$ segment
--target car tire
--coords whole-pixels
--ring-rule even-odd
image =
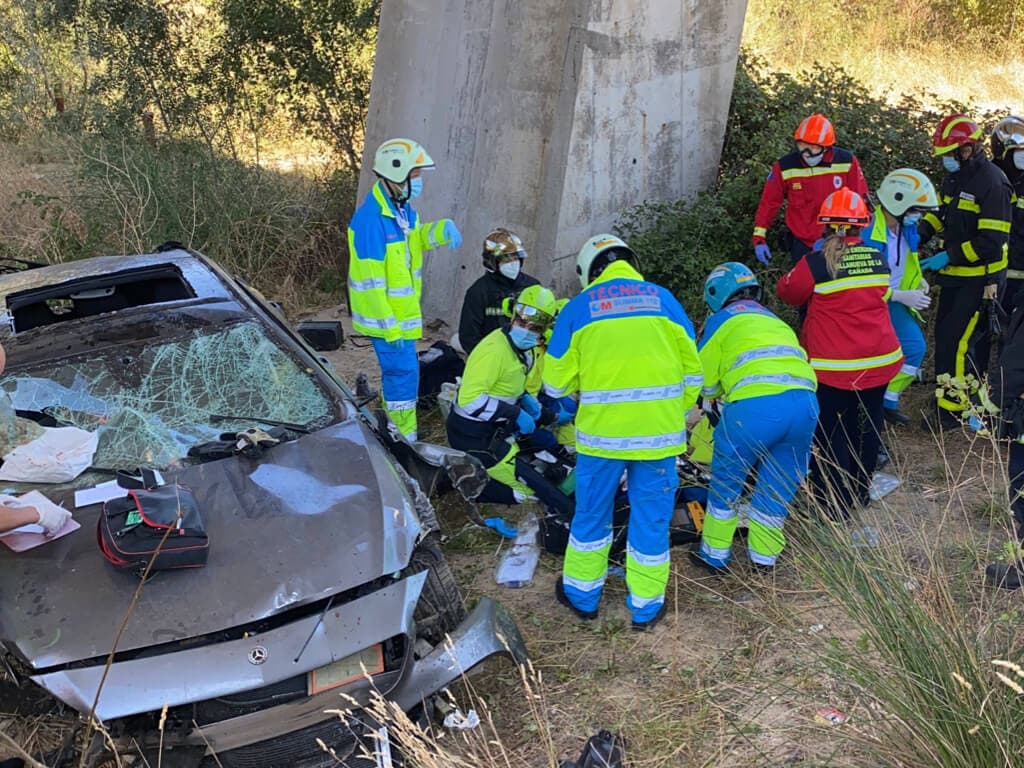
[[[455,630],[467,615],[465,604],[454,576],[441,548],[438,533],[430,533],[418,544],[411,557],[407,572],[411,575],[426,570],[427,576],[414,615],[418,636],[424,638],[433,646],[443,641],[446,636]]]

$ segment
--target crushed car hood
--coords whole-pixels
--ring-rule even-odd
[[[237,456],[164,474],[166,478],[189,486],[197,499],[210,538],[209,564],[197,570],[160,572],[144,586],[117,649],[124,652],[185,640],[248,624],[400,571],[408,562],[420,528],[411,501],[384,448],[360,421],[349,420],[268,450],[259,460]],[[73,511],[82,529],[33,550],[15,555],[0,544],[0,635],[37,669],[108,655],[140,580],[134,574],[116,570],[100,556],[95,533],[99,504]],[[71,495],[56,500],[73,510]]]

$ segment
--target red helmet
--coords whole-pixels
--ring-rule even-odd
[[[831,123],[824,115],[816,113],[804,119],[797,128],[794,134],[794,139],[805,143],[829,147],[835,144],[834,130]]]
[[[939,156],[946,154],[966,144],[977,142],[982,137],[982,130],[978,125],[965,115],[961,114],[954,114],[946,117],[939,123],[933,135],[932,142],[934,150],[934,155]]]
[[[838,224],[865,227],[870,223],[870,215],[866,203],[860,195],[847,187],[843,187],[828,196],[821,206],[817,219],[818,224]]]

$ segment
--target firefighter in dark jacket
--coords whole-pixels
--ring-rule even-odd
[[[508,320],[503,307],[504,300],[516,296],[526,287],[538,284],[538,280],[522,272],[522,266],[527,254],[520,238],[508,229],[498,228],[487,235],[483,243],[482,260],[485,272],[467,291],[462,308],[459,327],[459,345],[468,356],[486,335],[497,329],[507,327]]]
[[[813,114],[802,121],[794,133],[795,149],[782,157],[773,164],[763,188],[756,214],[753,241],[756,259],[765,265],[773,258],[765,239],[768,229],[774,221],[781,206],[786,203],[785,228],[782,239],[792,258],[793,265],[802,256],[812,250],[821,233],[817,218],[821,205],[830,194],[845,186],[867,199],[868,187],[857,159],[851,151],[835,146],[835,134],[832,124],[823,114]]]
[[[987,371],[991,344],[990,315],[1006,272],[1008,242],[1011,225],[1011,189],[1005,174],[987,158],[979,141],[982,133],[978,125],[963,114],[945,117],[934,131],[933,140],[934,154],[941,158],[947,174],[940,187],[940,210],[926,214],[919,228],[922,244],[938,233],[944,238],[945,249],[921,261],[922,269],[938,271],[937,283],[941,288],[935,320],[935,372],[939,382],[937,390],[937,421],[926,417],[925,426],[929,428],[954,428],[960,425],[959,416],[966,408],[964,392],[977,393],[978,383],[966,384],[970,375],[979,383]],[[943,384],[944,375],[950,377],[951,383]]]
[[[1024,119],[1010,115],[997,123],[990,138],[993,161],[1006,175],[1012,187],[1012,217],[1009,241],[1007,278],[1000,302],[1007,316],[1012,313],[1014,296],[1024,285]]]
[[[1024,463],[1024,291],[1018,291],[1012,299],[1012,312],[1000,359],[1000,368],[995,387],[1000,408],[1000,436],[1010,440],[1008,470],[1010,506],[1016,526],[1016,540],[1010,547],[1013,551],[1002,561],[989,565],[986,572],[989,581],[997,586],[1009,589],[1016,589],[1024,585],[1024,563],[1022,559],[1022,547],[1024,543]]]

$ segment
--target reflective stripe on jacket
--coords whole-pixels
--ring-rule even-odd
[[[918,253],[918,245],[920,238],[915,224],[909,225],[901,224],[901,238],[908,244],[907,260],[899,286],[900,290],[918,290],[924,277],[920,264]],[[885,258],[888,265],[888,228],[882,209],[878,208],[875,212],[871,224],[861,231],[861,238],[863,243],[881,252]],[[924,320],[917,310],[908,308],[910,312],[920,323]]]
[[[455,409],[459,415],[474,421],[493,421],[498,422],[512,420],[518,416],[519,408],[518,402],[525,390],[527,375],[533,360],[532,353],[521,353],[514,349],[506,332],[500,328],[487,335],[474,349],[468,357],[458,392]]]
[[[703,393],[705,397],[721,398],[723,402],[734,402],[753,397],[775,394],[794,389],[816,390],[816,377],[792,329],[759,303],[751,300],[742,300],[731,303],[708,318],[698,347],[704,373]]]
[[[850,245],[834,276],[830,274],[823,253],[816,251],[808,254],[777,283],[777,294],[786,303],[796,306],[807,304],[807,313],[801,332],[801,342],[809,357],[819,383],[845,390],[869,389],[888,383],[901,367],[903,356],[889,315],[887,300],[891,293],[886,259],[880,251],[863,244]]]
[[[786,202],[785,224],[795,237],[810,246],[821,236],[822,227],[816,222],[820,207],[829,194],[844,186],[863,196],[868,194],[868,186],[855,156],[850,150],[834,147],[825,150],[824,156],[818,166],[809,167],[796,149],[774,162],[765,182],[755,216],[754,243],[763,242],[768,230],[773,223],[782,204]]]
[[[592,283],[560,311],[544,362],[543,378],[546,392],[556,398],[579,391],[581,403],[575,420],[577,449],[580,454],[622,459],[656,459],[680,454],[686,447],[685,415],[699,394],[703,379],[692,325],[681,305],[668,290],[647,281],[626,262],[614,262]]]
[[[982,277],[995,275],[1007,267],[1008,245],[1011,226],[1011,205],[1012,189],[1004,173],[993,163],[984,156],[967,162],[959,172],[947,174],[940,187],[940,211],[925,215],[920,226],[922,243],[938,232],[943,233],[945,249],[949,257],[949,265],[940,271],[940,276],[956,278]]]
[[[448,243],[442,237],[444,221],[420,223],[416,213],[407,202],[399,207],[386,195],[382,181],[377,181],[353,216],[348,229],[349,257],[348,289],[354,330],[358,333],[391,341],[401,339],[417,339],[422,337],[421,295],[423,252]]]

